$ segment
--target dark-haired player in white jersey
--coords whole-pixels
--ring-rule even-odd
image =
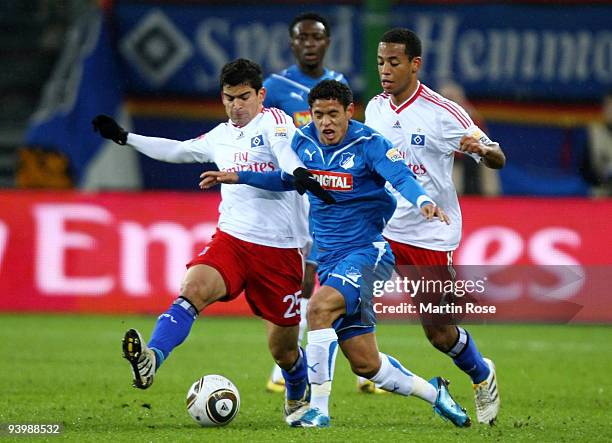
[[[209,304],[232,300],[243,292],[253,312],[267,321],[269,349],[274,359],[283,370],[286,387],[285,414],[290,414],[307,404],[308,391],[306,357],[297,343],[303,265],[300,250],[308,240],[307,225],[300,210],[303,198],[295,192],[278,193],[240,185],[222,187],[218,228],[211,242],[188,264],[179,296],[166,312],[159,316],[148,344],[137,330],[129,329],[124,336],[123,352],[132,369],[134,386],[141,389],[150,387],[157,371],[173,350],[186,339],[196,318]],[[245,171],[262,172],[283,169],[292,171],[303,191],[307,189],[325,198],[330,195],[313,180],[306,179],[308,174],[289,144],[296,130],[292,120],[281,110],[262,107],[266,89],[262,87],[262,70],[255,62],[238,58],[223,67],[220,77],[223,104],[229,119],[198,138],[182,141],[138,135],[124,131],[111,117],[99,115],[92,122],[96,131],[119,144],[129,146],[154,159],[175,163],[215,163],[221,171]]]
[[[498,143],[491,141],[460,106],[436,93],[418,80],[418,74],[421,64],[421,41],[415,33],[407,29],[397,28],[384,33],[378,47],[378,67],[383,93],[373,98],[366,108],[366,124],[380,132],[393,143],[428,194],[445,209],[453,222],[449,225],[437,223],[428,223],[419,216],[419,211],[394,190],[398,203],[396,211],[384,230],[383,234],[390,244],[396,259],[397,270],[403,276],[414,278],[425,275],[444,280],[453,280],[452,253],[458,246],[461,235],[461,213],[452,177],[454,151],[460,151],[491,168],[500,169],[505,165],[505,157]],[[458,367],[471,377],[474,389],[478,421],[482,423],[493,423],[497,416],[500,404],[495,368],[492,361],[481,356],[472,337],[466,330],[453,324],[452,319],[429,319],[421,317],[423,328],[433,346],[450,356]],[[443,302],[444,294],[437,294],[437,302]]]

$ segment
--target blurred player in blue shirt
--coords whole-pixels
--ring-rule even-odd
[[[272,74],[263,82],[266,89],[264,106],[282,109],[287,114],[293,118],[296,128],[311,122],[310,110],[308,104],[308,96],[310,89],[322,80],[331,79],[346,83],[346,80],[342,74],[324,67],[324,58],[330,45],[331,33],[330,26],[325,17],[313,12],[307,12],[295,16],[289,25],[290,46],[296,63],[279,73]],[[315,286],[315,276],[318,265],[316,261],[316,243],[313,242],[309,249],[305,251],[305,265],[301,304],[300,308],[302,315],[299,328],[298,343],[301,343],[307,326],[307,305]],[[280,367],[275,364],[266,386],[267,390],[274,392],[284,392],[285,384]],[[304,207],[308,211],[308,203]]]
[[[379,352],[374,333],[375,316],[372,307],[372,289],[374,282],[387,281],[391,275],[394,259],[388,244],[382,236],[382,229],[395,210],[395,199],[384,187],[388,180],[405,198],[419,208],[422,216],[432,221],[435,217],[448,223],[447,216],[425,193],[390,142],[372,129],[351,119],[354,111],[352,92],[346,85],[334,80],[324,80],[311,90],[308,98],[314,122],[297,131],[292,141],[292,147],[308,170],[293,172],[310,174],[335,200],[336,204],[326,205],[317,197],[309,193],[313,234],[319,245],[318,260],[321,286],[311,299],[308,315],[310,329],[306,351],[309,380],[311,384],[311,402],[286,418],[292,427],[328,427],[330,423],[328,406],[338,345],[349,361],[354,373],[369,379],[382,389],[405,396],[414,395],[430,403],[438,414],[460,427],[469,426],[470,420],[466,413],[451,397],[444,379],[436,376],[428,382],[404,368],[394,357]],[[241,183],[272,190],[301,189],[293,184],[293,177],[285,173],[264,174],[244,172],[235,173],[208,171],[203,174],[202,188],[217,183]]]
[[[296,63],[279,73],[270,75],[263,83],[267,91],[263,106],[280,108],[294,119],[294,124],[298,127],[305,125],[311,121],[308,99],[309,90],[322,80],[331,79],[347,84],[346,80],[342,74],[324,67],[324,58],[330,44],[330,27],[326,19],[317,13],[306,13],[295,16],[289,26],[290,44]]]

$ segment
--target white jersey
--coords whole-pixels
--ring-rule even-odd
[[[182,163],[192,162],[215,163],[220,170],[234,172],[243,171],[268,172],[280,169],[291,171],[303,165],[289,146],[295,130],[293,122],[283,111],[273,108],[265,108],[244,127],[235,126],[231,121],[220,124],[209,132],[197,138],[181,142],[132,134],[128,134],[128,144],[147,155],[163,161]],[[222,200],[219,209],[220,215],[218,225],[219,229],[242,240],[261,245],[282,248],[303,248],[309,240],[308,223],[304,217],[303,198],[296,191],[278,192],[268,191],[243,184],[231,185],[221,184]]]
[[[456,249],[460,241],[462,226],[461,212],[452,177],[454,152],[459,150],[460,139],[465,135],[475,136],[485,145],[494,144],[474,123],[463,108],[419,83],[416,92],[407,100],[398,106],[392,103],[389,94],[383,93],[369,101],[365,114],[365,124],[375,129],[391,141],[429,196],[447,213],[451,220],[450,226],[436,221],[429,222],[421,216],[420,211],[387,184],[398,202],[396,211],[384,229],[383,235],[391,240],[427,249],[441,251],[451,251]],[[481,157],[475,154],[468,154],[478,162]]]

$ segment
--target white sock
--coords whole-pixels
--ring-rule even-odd
[[[299,347],[303,340],[306,331],[308,327],[307,319],[308,299],[301,299],[300,304],[300,309],[301,319],[299,324],[298,345]]]
[[[370,380],[375,383],[377,387],[390,392],[406,396],[412,395],[422,399],[434,405],[437,394],[437,390],[430,384],[422,378],[412,373],[402,366],[400,362],[394,358],[383,353],[380,353],[381,363],[381,367],[377,374]]]
[[[412,395],[422,399],[433,405],[435,403],[437,396],[437,392],[436,388],[427,381],[420,377],[416,375],[413,377],[415,377]]]
[[[358,376],[357,375],[358,384],[359,386],[363,385],[367,380],[368,382],[368,379],[364,377]]]
[[[282,372],[280,367],[276,364],[275,364],[272,371],[270,378],[271,378],[272,382],[277,383],[281,383],[282,380],[284,380]]]
[[[329,411],[328,406],[336,359],[338,348],[338,339],[334,328],[327,328],[308,332],[308,344],[306,348],[306,352],[308,365],[308,377],[311,384],[311,396],[310,407],[317,408],[325,415],[329,416]]]

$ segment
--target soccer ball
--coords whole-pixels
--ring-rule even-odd
[[[238,412],[240,407],[240,396],[237,388],[231,381],[224,377],[219,375],[207,375],[195,381],[188,391],[186,401],[187,409],[192,418],[200,425],[204,427],[213,427],[226,425],[234,419]]]

